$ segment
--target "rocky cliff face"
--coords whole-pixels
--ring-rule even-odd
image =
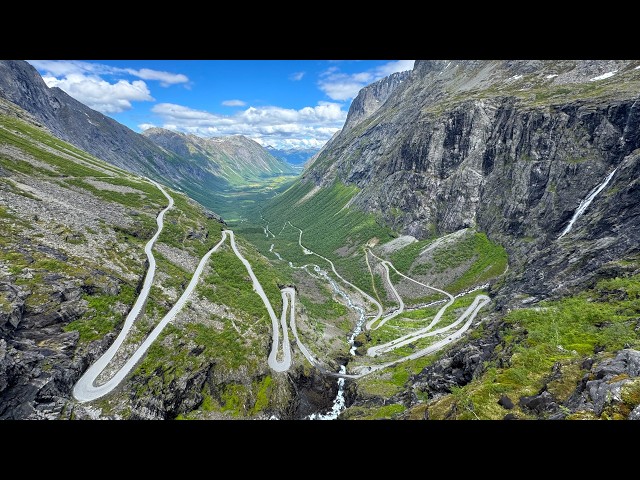
[[[395,89],[410,76],[410,71],[398,72],[375,82],[361,89],[357,96],[352,101],[345,124],[343,128],[345,131],[354,127],[367,118],[380,108]]]
[[[35,68],[23,61],[0,60],[0,96],[19,106],[31,114],[57,137],[79,147],[95,156],[126,170],[145,175],[156,176],[171,175],[171,170],[166,168],[168,160],[166,154],[150,141],[110,118],[82,104],[57,87],[49,88]]]
[[[636,251],[640,242],[638,192],[640,133],[639,61],[418,61],[408,78],[391,92],[383,105],[365,117],[361,102],[355,103],[349,116],[360,121],[344,128],[304,173],[303,180],[327,186],[337,178],[362,189],[353,202],[359,208],[380,214],[385,221],[400,232],[422,238],[475,225],[507,248],[510,255],[510,297],[515,291],[540,297],[562,292],[585,280],[603,263]],[[580,204],[616,168],[615,175],[566,235],[557,239]],[[362,96],[375,97],[375,89]]]

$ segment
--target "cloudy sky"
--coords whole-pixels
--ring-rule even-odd
[[[29,60],[50,87],[57,86],[84,104],[113,118],[137,132],[155,126],[206,137],[242,134],[261,143],[279,148],[322,146],[344,123],[351,101],[362,87],[395,72],[413,69],[413,60],[172,60],[105,60],[87,61]]]

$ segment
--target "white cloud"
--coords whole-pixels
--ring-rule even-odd
[[[241,134],[253,139],[264,145],[270,144],[278,148],[284,148],[296,146],[322,146],[344,123],[347,112],[343,110],[341,104],[329,102],[321,102],[313,107],[305,107],[299,110],[282,108],[276,106],[250,107],[231,115],[220,115],[175,104],[161,103],[154,106],[151,110],[162,119],[164,128],[207,137]]]
[[[68,73],[61,79],[46,75],[42,78],[49,87],[59,87],[74,98],[90,107],[103,113],[118,113],[132,108],[131,101],[154,101],[145,82],[141,80],[130,82],[122,79],[113,84],[94,76],[87,76],[77,73]]]
[[[367,71],[350,74],[340,72],[338,66],[331,66],[326,71],[321,74],[321,78],[318,84],[320,88],[329,98],[339,101],[345,101],[354,98],[363,87],[394,73],[413,69],[414,60],[400,60],[390,62]]]
[[[399,61],[390,62],[381,66],[377,67],[375,70],[376,80],[395,73],[410,70],[412,70],[414,66],[415,60],[397,60]]]
[[[98,63],[87,62],[74,60],[29,60],[28,62],[48,76],[63,77],[72,74],[80,74],[97,76],[104,75],[122,76],[126,74],[145,80],[159,81],[162,86],[166,87],[170,85],[182,83],[186,84],[189,83],[189,78],[184,74],[161,71],[145,68],[137,70],[136,69],[115,67]]]
[[[343,101],[354,98],[362,87],[366,86],[369,82],[358,81],[354,79],[349,75],[345,74],[333,74],[325,80],[320,81],[319,85],[321,90],[330,98],[334,100]]]
[[[139,101],[150,101],[154,100],[145,80],[152,81],[158,81],[160,85],[166,87],[173,84],[184,83],[187,88],[189,80],[186,75],[143,68],[139,70],[120,68],[102,64],[81,61],[31,60],[28,62],[40,71],[45,82],[50,87],[59,87],[72,97],[94,109],[106,114],[118,113],[132,108],[132,102]],[[135,77],[142,80],[135,80],[117,79],[123,76]],[[111,77],[110,81],[103,77]]]
[[[235,107],[238,106],[244,106],[247,104],[244,101],[236,99],[231,99],[233,100],[226,100],[222,102],[222,105],[225,106]]]
[[[294,81],[300,81],[304,76],[306,72],[302,71],[301,72],[297,72],[293,73],[289,76],[289,80]]]
[[[138,127],[141,131],[144,131],[151,128],[155,128],[156,126],[156,125],[149,123],[142,123],[144,124],[139,124]]]
[[[174,84],[185,83],[189,83],[189,78],[183,74],[176,74],[174,73],[143,68],[139,70],[129,69],[125,69],[128,73],[144,80],[156,80],[160,82],[160,85],[166,87]]]
[[[48,76],[56,76],[54,77],[64,76],[71,74],[93,73],[94,67],[95,64],[87,63],[89,62],[73,61],[41,60],[29,60],[28,62],[37,69],[46,72]]]

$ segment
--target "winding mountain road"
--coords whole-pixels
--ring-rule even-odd
[[[419,285],[447,296],[449,300],[438,311],[428,326],[397,338],[387,343],[371,347],[367,351],[367,356],[374,357],[401,347],[425,337],[441,335],[458,326],[466,319],[465,323],[457,330],[445,338],[407,356],[383,364],[356,367],[353,374],[330,372],[309,351],[298,337],[295,321],[295,313],[293,309],[291,315],[291,327],[298,346],[310,363],[320,370],[325,374],[340,378],[349,378],[356,379],[385,368],[432,353],[457,340],[468,330],[478,313],[490,300],[489,296],[478,294],[464,312],[451,324],[436,330],[432,330],[440,321],[445,312],[455,301],[455,297],[446,291],[420,282],[399,272],[392,263],[377,256],[367,248],[365,254],[370,254],[380,261],[385,271],[387,282],[399,304],[398,308],[382,318],[383,308],[378,301],[345,279],[336,271],[335,266],[331,260],[311,250],[302,244],[302,237],[303,231],[287,221],[281,232],[287,224],[299,231],[298,244],[306,255],[315,255],[329,263],[334,274],[342,281],[357,291],[371,303],[377,307],[377,314],[366,325],[366,330],[376,330],[389,320],[403,313],[405,305],[401,297],[391,282],[389,266],[399,275]],[[373,274],[367,256],[367,262],[370,274]],[[270,251],[281,259],[280,255],[271,248]],[[379,319],[380,323],[374,328],[372,327]],[[316,269],[321,268],[315,264]]]
[[[163,330],[176,316],[184,306],[195,289],[206,264],[210,257],[229,239],[232,250],[244,265],[252,281],[253,290],[261,297],[272,323],[272,345],[267,360],[268,366],[276,372],[285,372],[291,367],[292,357],[287,325],[289,323],[298,348],[308,361],[324,374],[344,378],[357,378],[398,363],[429,354],[458,339],[469,327],[480,309],[490,301],[486,295],[477,295],[473,302],[456,321],[445,327],[435,330],[431,330],[440,320],[445,311],[454,302],[454,297],[445,291],[422,283],[399,272],[392,263],[377,256],[367,248],[364,253],[378,259],[385,270],[387,282],[399,304],[398,308],[384,317],[381,303],[340,275],[331,260],[310,250],[302,244],[302,230],[288,222],[291,227],[299,230],[298,244],[306,255],[316,255],[328,263],[336,277],[356,291],[378,310],[365,327],[368,331],[380,319],[375,329],[380,328],[385,322],[403,313],[405,305],[401,297],[391,282],[389,267],[403,277],[422,286],[439,292],[449,297],[449,301],[441,308],[428,326],[385,343],[368,349],[367,356],[374,357],[401,347],[422,338],[446,333],[466,320],[462,327],[447,337],[405,357],[393,361],[375,365],[357,367],[356,373],[352,374],[331,372],[308,350],[299,337],[295,318],[296,290],[292,287],[281,288],[283,308],[279,319],[249,262],[239,250],[232,230],[222,230],[221,240],[203,256],[183,293],[169,311],[118,371],[105,383],[96,386],[97,378],[111,362],[122,345],[136,320],[142,313],[155,277],[156,263],[152,248],[163,230],[165,213],[174,206],[173,198],[155,181],[150,180],[170,202],[157,216],[157,231],[144,247],[149,263],[142,289],[113,344],[83,374],[73,388],[73,395],[79,402],[87,402],[101,397],[113,391],[126,377],[144,356]],[[275,236],[265,227],[265,234]],[[367,257],[370,273],[373,274]]]
[[[253,283],[254,290],[261,298],[272,321],[272,348],[268,358],[268,363],[269,367],[276,371],[280,372],[288,370],[291,365],[291,352],[286,321],[286,312],[289,305],[289,296],[292,300],[290,305],[292,318],[295,318],[293,311],[295,307],[295,290],[292,288],[285,288],[281,290],[283,305],[283,309],[280,321],[283,332],[283,341],[282,348],[280,348],[280,328],[277,317],[270,302],[267,297],[249,262],[244,257],[237,248],[233,231],[224,229],[223,233],[229,234],[231,246],[234,252],[244,265]],[[282,349],[282,360],[278,360],[278,354]]]
[[[165,213],[174,206],[173,199],[156,181],[148,180],[158,188],[169,201],[168,206],[159,213],[156,220],[158,228],[156,233],[147,243],[144,250],[150,263],[144,280],[142,289],[132,308],[126,318],[121,331],[107,351],[83,374],[74,387],[73,392],[74,397],[81,401],[88,401],[99,397],[112,390],[124,377],[128,371],[122,373],[122,379],[119,375],[123,369],[111,380],[115,382],[114,387],[106,384],[100,387],[94,387],[93,383],[95,379],[106,367],[113,358],[128,334],[134,322],[140,314],[145,304],[151,288],[155,274],[156,266],[155,258],[152,252],[152,248],[163,229]]]
[[[96,387],[95,383],[97,378],[113,359],[130,331],[133,324],[141,313],[146,302],[155,276],[156,264],[152,248],[163,229],[164,215],[174,204],[172,197],[156,182],[151,181],[169,199],[169,205],[159,213],[157,220],[158,230],[145,247],[145,252],[149,261],[149,267],[140,293],[126,319],[122,329],[109,349],[91,365],[74,385],[73,395],[80,403],[97,399],[114,390],[126,377],[144,356],[151,345],[157,338],[168,323],[172,321],[185,304],[196,287],[201,274],[210,257],[229,237],[232,249],[245,266],[253,282],[253,288],[263,301],[272,321],[273,331],[272,349],[268,359],[268,366],[278,372],[289,370],[291,363],[291,353],[286,324],[287,316],[286,312],[289,304],[293,322],[295,319],[294,315],[295,301],[295,290],[291,288],[282,289],[283,309],[281,320],[284,338],[282,348],[280,347],[278,319],[261,285],[248,262],[240,252],[236,244],[233,230],[223,230],[221,240],[202,257],[188,285],[180,297],[169,311],[118,371],[106,382]],[[277,359],[281,349],[282,360]]]

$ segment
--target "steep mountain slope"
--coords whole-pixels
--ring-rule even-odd
[[[167,130],[151,132],[146,136],[137,133],[114,120],[82,104],[57,87],[49,88],[35,68],[23,61],[1,60],[0,65],[0,98],[5,98],[27,111],[41,124],[45,126],[57,137],[99,158],[128,171],[144,175],[186,192],[200,203],[222,215],[237,216],[240,202],[235,198],[228,199],[229,191],[238,186],[270,189],[280,176],[292,176],[298,173],[289,165],[271,156],[262,147],[245,138],[240,139],[210,140],[180,134],[170,135]],[[180,141],[188,144],[181,146]]]
[[[411,73],[410,71],[404,71],[395,73],[377,81],[361,89],[356,98],[352,101],[343,130],[350,130],[377,111],[397,88],[402,83],[408,79]]]
[[[566,292],[570,286],[587,280],[600,264],[634,251],[639,242],[637,189],[640,117],[639,105],[640,61],[418,61],[409,79],[401,84],[380,108],[358,124],[343,130],[304,173],[302,180],[326,187],[336,179],[362,188],[351,203],[365,211],[378,212],[384,222],[403,233],[422,238],[475,226],[506,247],[512,260],[509,285],[523,293],[538,296]],[[608,187],[573,226],[569,234],[557,240],[582,200],[616,168]],[[538,270],[545,270],[544,283],[538,275]]]
[[[278,376],[268,368],[266,361],[271,341],[271,324],[243,266],[226,243],[207,264],[188,305],[165,330],[130,375],[112,395],[81,405],[72,398],[71,389],[82,373],[112,344],[136,298],[148,266],[144,248],[157,229],[156,215],[167,206],[167,198],[150,181],[108,164],[55,137],[27,112],[0,99],[0,322],[0,419],[117,418],[171,419],[180,415],[197,418],[268,418],[271,414],[285,419],[301,416],[298,397],[315,388],[326,393],[312,396],[317,403],[304,408],[323,408],[333,387],[313,373],[296,369]],[[114,362],[120,366],[175,303],[192,276],[201,256],[220,240],[223,225],[218,217],[179,192],[169,190],[176,203],[164,216],[164,228],[153,248],[157,268],[154,283],[143,311]],[[238,237],[239,248],[251,263],[276,311],[282,303],[279,286],[286,282],[251,246]],[[106,381],[114,366],[98,378]]]
[[[145,175],[179,179],[179,172],[175,171],[177,166],[175,157],[169,156],[150,141],[110,118],[82,104],[57,87],[49,88],[36,69],[27,62],[14,60],[2,60],[0,64],[0,96],[19,106],[31,114],[37,121],[45,126],[57,137],[91,154],[123,169]]]
[[[492,300],[480,323],[462,341],[431,356],[348,384],[347,407],[340,418],[545,418],[636,418],[639,414],[638,377],[640,255],[640,61],[417,61],[411,74],[375,102],[375,88],[365,87],[360,95],[378,108],[367,110],[355,102],[346,125],[312,160],[298,182],[264,206],[261,214],[274,233],[288,219],[305,232],[304,246],[332,259],[342,274],[382,302],[388,312],[401,307],[391,285],[419,312],[427,300],[399,276],[385,277],[379,266],[364,263],[366,248],[397,266],[402,273],[451,292],[472,287],[485,288]],[[378,332],[366,332],[357,339],[362,349],[390,339],[397,329],[420,317],[410,314]],[[341,219],[368,218],[364,237]]]

